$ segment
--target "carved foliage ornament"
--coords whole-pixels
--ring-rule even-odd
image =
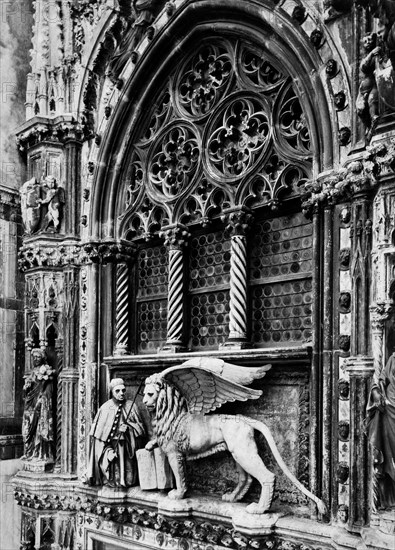
[[[277,203],[284,194],[300,194],[299,181],[306,179],[311,167],[310,137],[307,122],[298,98],[292,88],[290,79],[280,71],[267,53],[239,42],[213,40],[206,43],[180,63],[152,104],[154,106],[140,125],[125,162],[122,179],[123,195],[120,201],[122,232],[124,236],[134,227],[134,238],[158,232],[158,210],[162,211],[159,217],[168,223],[185,223],[186,219],[181,219],[192,201],[197,210],[188,222],[206,224],[210,217],[221,213],[211,205],[219,200],[229,201],[229,207],[244,206],[251,198],[250,182],[259,174],[260,186],[265,189],[265,193],[255,193],[252,206],[257,207],[270,202]],[[284,177],[292,165],[294,169],[292,177]]]

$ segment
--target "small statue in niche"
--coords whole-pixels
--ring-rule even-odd
[[[154,432],[156,437],[145,446],[146,450],[152,450],[158,445],[167,456],[176,481],[176,487],[167,495],[172,499],[184,499],[187,488],[184,464],[185,458],[195,459],[224,450],[231,453],[237,464],[240,479],[234,490],[223,495],[222,500],[230,502],[241,500],[247,492],[254,476],[261,485],[261,494],[258,503],[249,504],[246,509],[249,513],[260,514],[269,510],[273,496],[275,476],[265,466],[259,455],[254,437],[254,431],[258,430],[265,438],[277,462],[284,473],[301,492],[316,503],[321,514],[326,512],[325,504],[302,485],[290,471],[280,455],[271,432],[263,422],[239,415],[206,415],[228,401],[258,399],[263,392],[245,387],[255,379],[262,378],[272,365],[255,368],[239,367],[214,358],[195,358],[178,367],[171,367],[146,379],[143,402],[154,416]]]
[[[40,197],[40,186],[36,178],[34,176],[23,184],[20,189],[21,203],[22,219],[26,235],[29,235],[35,232],[39,225],[41,214],[41,210],[39,201]]]
[[[352,0],[324,0],[324,6],[325,12],[324,16],[326,21],[333,19],[342,15],[346,12],[351,8]]]
[[[57,232],[59,229],[62,210],[62,206],[64,202],[64,193],[62,188],[57,186],[56,179],[52,176],[48,175],[43,177],[40,184],[35,177],[25,182],[20,189],[22,218],[26,234],[30,235],[38,231],[43,232]]]
[[[118,51],[111,59],[107,72],[107,76],[114,82],[117,80],[128,60],[141,40],[148,27],[154,19],[153,13],[159,0],[133,0],[133,6],[135,13],[135,20],[126,31],[122,40],[119,46]]]
[[[91,439],[91,445],[88,468],[88,480],[91,485],[107,485],[113,487],[128,487],[137,483],[137,468],[135,455],[140,443],[139,438],[145,435],[145,428],[137,407],[134,402],[126,399],[126,389],[122,378],[115,378],[110,383],[112,397],[101,406],[93,422],[90,433]]]
[[[366,433],[373,451],[374,481],[374,499],[376,509],[395,508],[395,464],[394,460],[395,454],[395,356],[393,353],[378,377],[373,383],[370,393],[367,408],[367,415],[365,422]]]
[[[37,200],[43,207],[41,226],[41,232],[51,231],[55,232],[59,229],[61,210],[64,201],[63,194],[63,189],[57,186],[56,180],[53,176],[47,175],[42,181],[41,186],[42,198]]]
[[[344,524],[347,523],[348,519],[348,506],[344,504],[343,504],[339,506],[337,516],[339,521]]]
[[[362,75],[356,102],[356,108],[358,116],[360,117],[368,133],[373,131],[377,123],[379,117],[378,90],[374,70],[375,72],[378,57],[381,53],[381,48],[377,44],[377,33],[369,33],[364,37],[363,42],[366,55],[361,62],[360,69]]]
[[[55,371],[47,364],[45,351],[36,348],[31,351],[33,367],[30,373],[24,377],[25,383],[23,388],[24,400],[24,408],[22,428],[22,432],[24,443],[24,458],[29,460],[34,459],[47,462],[53,462],[54,429],[53,414],[53,379]]]

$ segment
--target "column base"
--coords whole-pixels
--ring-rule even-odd
[[[230,350],[228,349],[236,350],[240,350],[244,349],[251,348],[251,343],[245,340],[235,339],[236,340],[229,339],[228,341],[223,344],[219,344],[219,350]]]
[[[180,344],[174,344],[170,343],[170,344],[166,343],[162,348],[158,349],[158,354],[165,354],[180,353],[187,352],[188,350],[184,345]]]
[[[114,356],[120,356],[127,355],[128,353],[127,346],[125,345],[126,346],[120,345],[122,346],[117,346],[114,351]]]
[[[50,461],[33,459],[29,460],[30,459],[23,459],[22,457],[23,466],[23,470],[33,472],[39,473],[42,472],[47,472],[52,470],[54,465],[54,461]]]

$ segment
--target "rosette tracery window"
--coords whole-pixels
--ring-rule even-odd
[[[309,337],[311,317],[311,224],[300,214],[300,199],[305,181],[311,174],[311,142],[307,118],[290,79],[284,72],[276,59],[267,52],[239,41],[210,39],[178,63],[139,123],[124,164],[121,187],[119,224],[121,237],[134,243],[147,268],[137,261],[134,268],[136,294],[133,314],[135,351],[142,353],[185,345],[194,350],[217,348],[222,345],[236,344],[261,346],[294,345]],[[145,289],[159,289],[159,295],[148,295]],[[284,315],[295,319],[289,324]],[[287,214],[290,204],[293,214]],[[278,222],[283,229],[276,230]]]

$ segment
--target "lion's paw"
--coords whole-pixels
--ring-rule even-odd
[[[251,514],[261,514],[265,513],[268,509],[268,507],[265,507],[260,505],[256,503],[251,503],[246,507],[246,511]]]
[[[173,500],[179,500],[183,498],[185,494],[185,491],[174,489],[170,491],[167,496],[169,498]]]

